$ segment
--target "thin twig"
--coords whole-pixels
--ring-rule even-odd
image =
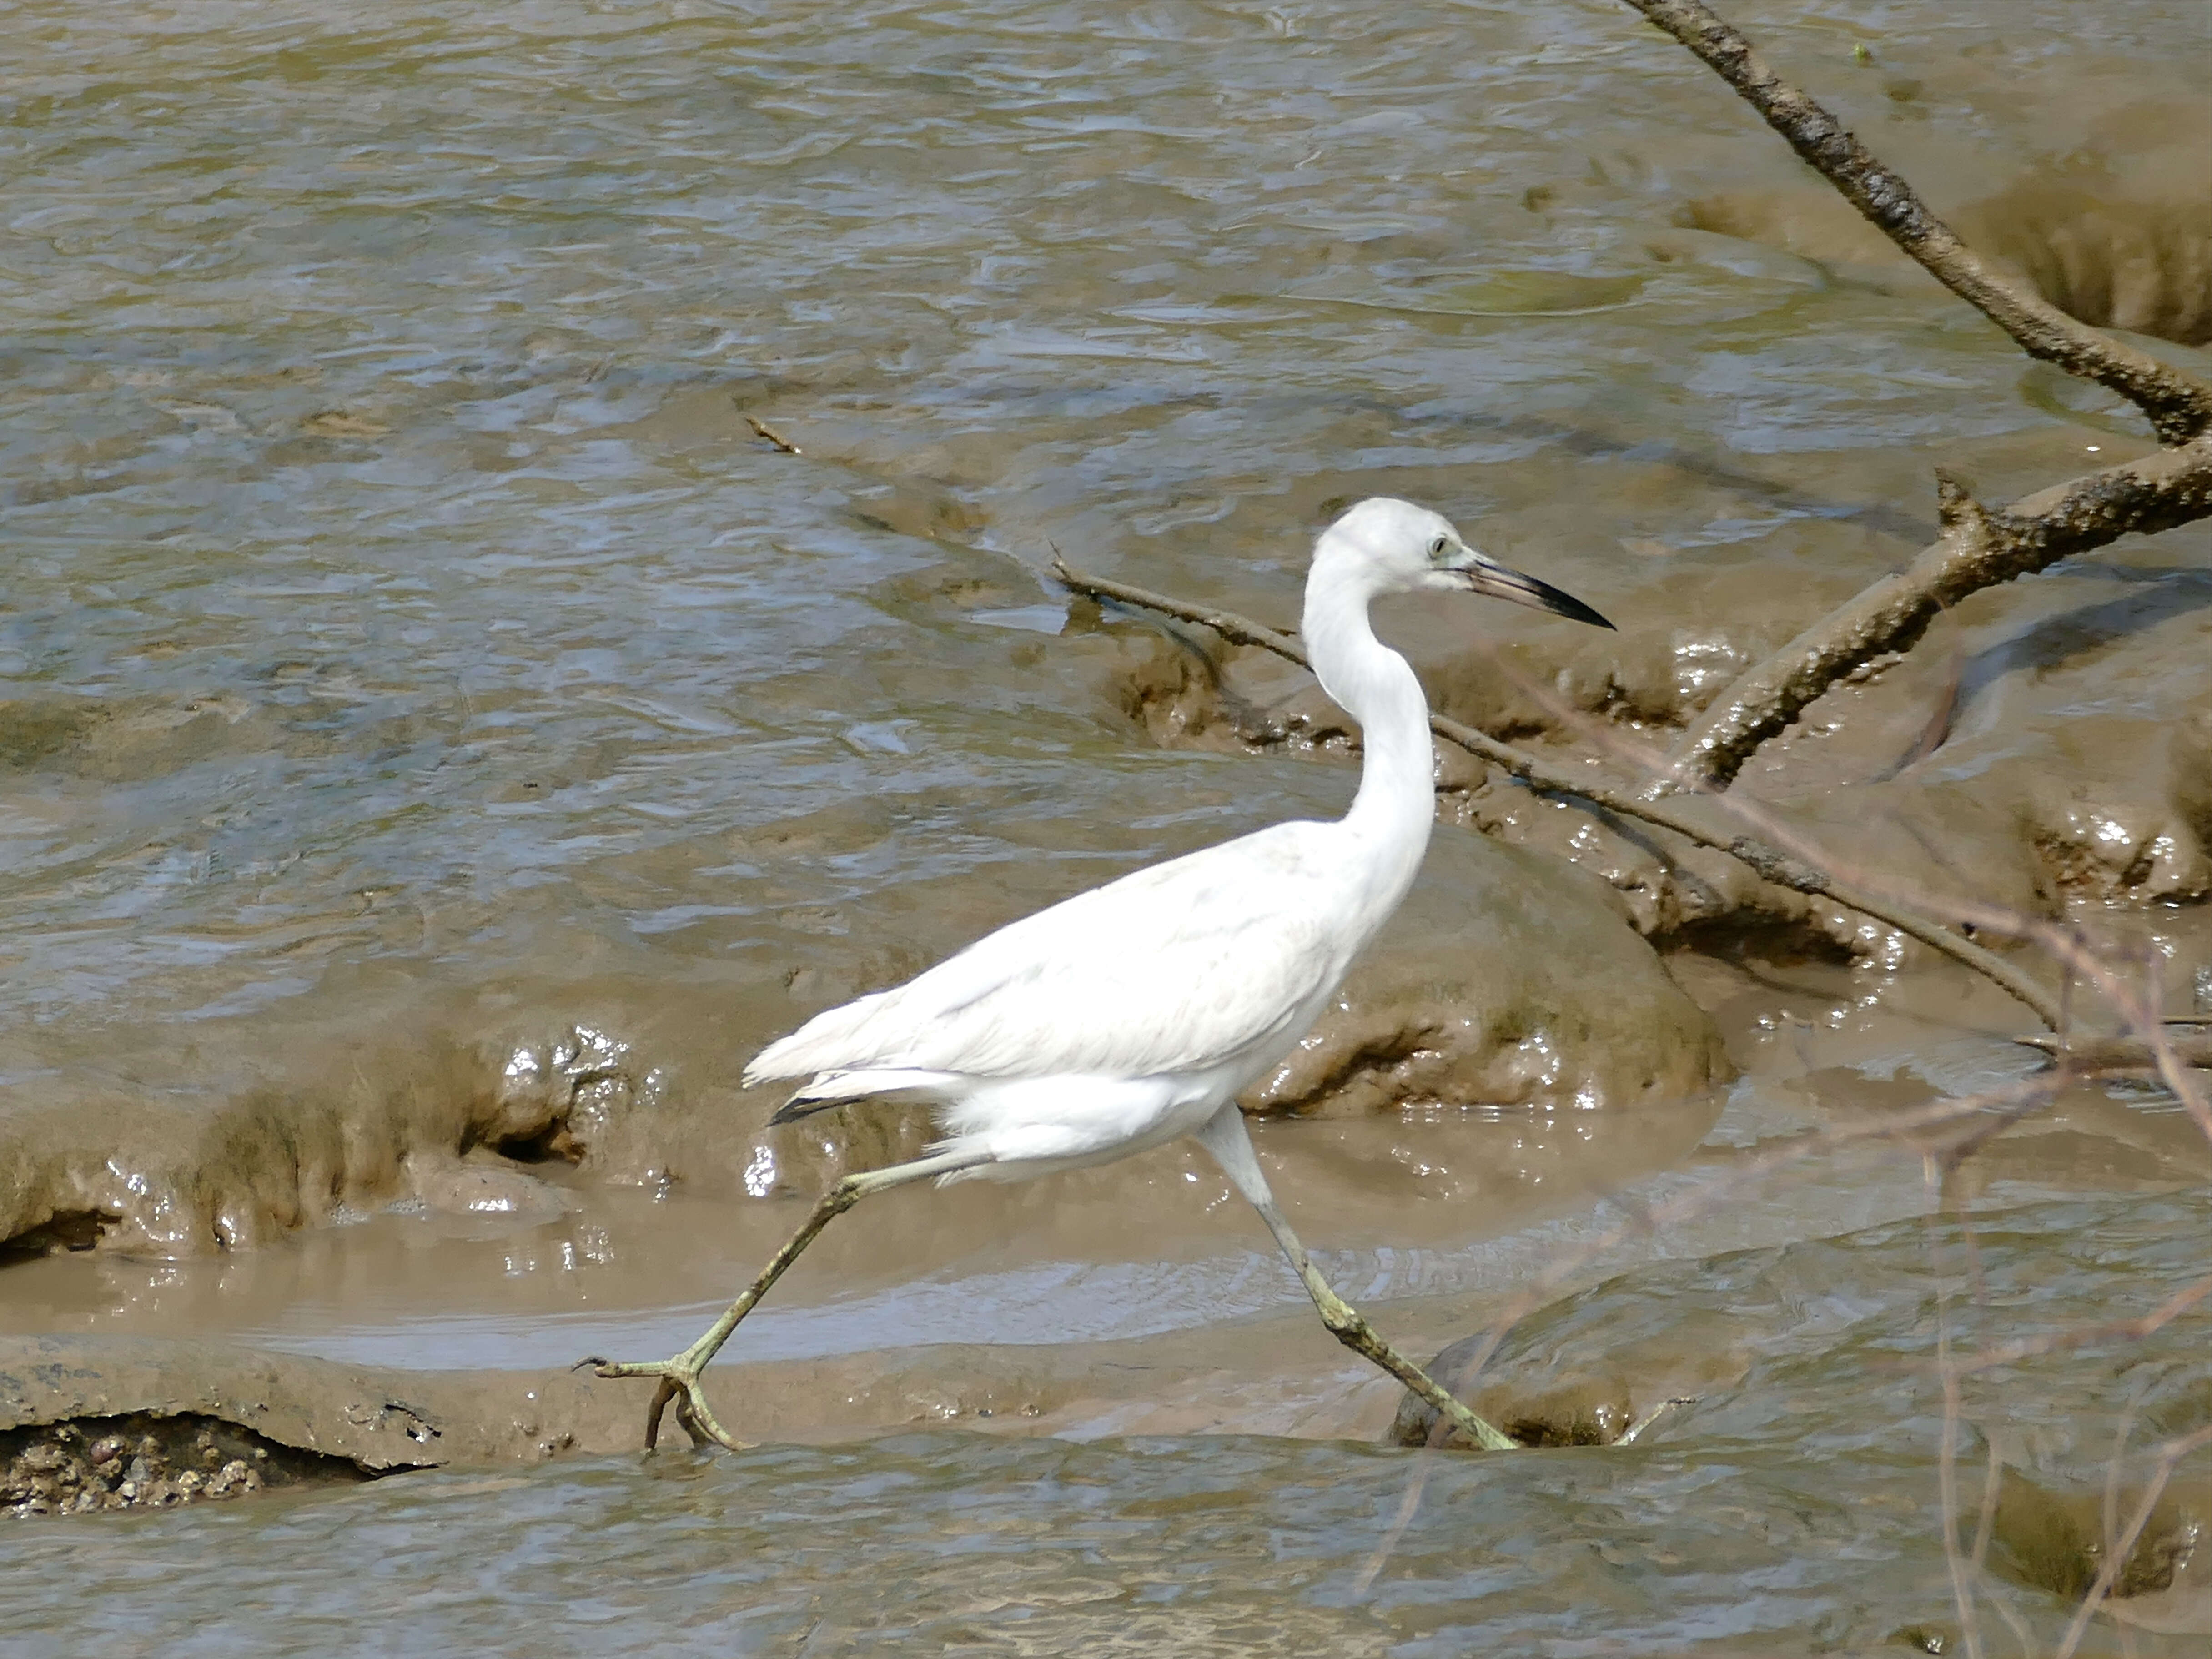
[[[2013,1040],[2055,1057],[2062,1057],[2079,1070],[2099,1072],[2156,1072],[2160,1058],[2156,1046],[2148,1041],[2125,1036],[2068,1041],[2056,1036],[2028,1035]],[[2198,1036],[2169,1042],[2172,1052],[2181,1064],[2199,1069],[2212,1068],[2212,1036]]]
[[[2150,1335],[2212,1295],[2212,1281],[2201,1281],[2174,1294],[2151,1311],[2136,1318],[2068,1330],[2041,1338],[2022,1340],[1954,1364],[1949,1369],[1959,1376],[2015,1364],[2021,1360],[2106,1341],[2136,1341]]]
[[[1936,1158],[1923,1158],[1923,1179],[1936,1200],[1923,1218],[1931,1271],[1936,1281],[1935,1309],[1938,1364],[1942,1380],[1944,1401],[1938,1447],[1938,1489],[1946,1565],[1968,1659],[1980,1659],[1982,1650],[1975,1611],[1975,1596],[1956,1541],[1958,1515],[1956,1480],[1957,1443],[1963,1408],[1961,1383],[1950,1364],[1949,1281],[1942,1268],[1937,1224],[1941,1204],[1941,1182]]]
[[[1632,1444],[1669,1413],[1699,1403],[1697,1396],[1679,1395],[1662,1398],[1631,1423],[1612,1443],[1617,1446]]]
[[[1993,1538],[1996,1513],[2002,1486],[2003,1466],[1996,1439],[1985,1437],[1984,1477],[1974,1540],[1969,1565],[1977,1581],[1986,1568],[1988,1552]],[[1947,1547],[1954,1547],[1956,1540],[1947,1534]]]
[[[1811,863],[1750,836],[1725,836],[1672,806],[1595,784],[1460,722],[1431,714],[1431,731],[1533,789],[1586,801],[1603,811],[1653,825],[1735,858],[1768,881],[1808,896],[1820,896],[1892,927],[1986,977],[2031,1010],[2048,1029],[2060,1029],[2057,1000],[2015,966],[1907,908],[1837,881]],[[1304,667],[1310,665],[1297,640],[1235,612],[1194,604],[1076,570],[1055,553],[1052,571],[1069,588],[1085,594],[1155,611],[1206,627],[1234,643],[1267,650]]]
[[[1984,262],[1929,210],[1905,180],[1883,166],[1830,112],[1801,90],[1779,80],[1744,36],[1696,0],[1626,0],[1633,7],[1712,69],[1867,219],[1948,288],[1988,317],[2028,354],[2108,388],[2142,409],[2165,446],[2184,444],[2212,426],[2212,388],[2081,322]]]
[[[2135,998],[2128,983],[2080,939],[2078,931],[1966,901],[1945,901],[1951,921],[1976,929],[2030,939],[2060,963],[2069,991],[2077,980],[2091,985],[2119,1013],[2129,1031],[2151,1051],[2159,1080],[2165,1084],[2208,1139],[2212,1139],[2212,1105],[2191,1077],[2158,1008],[2144,1006]]]

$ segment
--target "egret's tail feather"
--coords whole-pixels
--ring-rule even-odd
[[[842,1103],[842,1097],[818,1099],[802,1092],[793,1097],[775,1110],[769,1121],[771,1126],[785,1125],[830,1109]]]
[[[909,1068],[879,1067],[821,1073],[791,1097],[769,1119],[772,1125],[793,1121],[844,1102],[903,1091],[940,1091],[955,1079],[951,1073]]]

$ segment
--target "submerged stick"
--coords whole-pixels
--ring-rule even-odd
[[[1666,805],[1592,783],[1478,730],[1431,712],[1430,725],[1435,734],[1486,761],[1532,789],[1583,800],[1607,813],[1653,825],[1735,858],[1765,879],[1810,896],[1821,896],[1893,927],[1989,979],[2026,1006],[2053,1032],[2060,1029],[2063,1017],[2057,1000],[2017,967],[1929,919],[1835,879],[1810,863],[1748,835],[1725,837]],[[1303,667],[1310,667],[1303,647],[1291,637],[1237,613],[1197,605],[1075,570],[1055,551],[1052,571],[1069,588],[1092,597],[1159,612],[1206,627],[1232,642],[1269,651]]]
[[[744,417],[755,434],[782,453],[796,456],[804,453],[799,447],[757,418],[748,415]]]

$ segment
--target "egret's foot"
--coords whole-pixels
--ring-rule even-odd
[[[665,1412],[674,1402],[677,1419],[696,1446],[714,1443],[731,1450],[744,1450],[747,1445],[724,1431],[713,1414],[698,1384],[704,1362],[690,1349],[667,1360],[650,1362],[614,1362],[598,1357],[586,1357],[571,1369],[591,1367],[600,1378],[653,1377],[658,1384],[647,1415],[644,1440],[647,1449],[654,1448]]]

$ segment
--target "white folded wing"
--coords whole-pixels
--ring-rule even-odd
[[[1129,875],[1013,922],[902,986],[827,1011],[761,1053],[747,1069],[746,1082],[856,1071],[1004,1078],[1091,1074],[1133,1078],[1200,1069],[1295,1040],[1317,996],[1334,988],[1357,946],[1332,910],[1342,875],[1336,825],[1289,822]]]

